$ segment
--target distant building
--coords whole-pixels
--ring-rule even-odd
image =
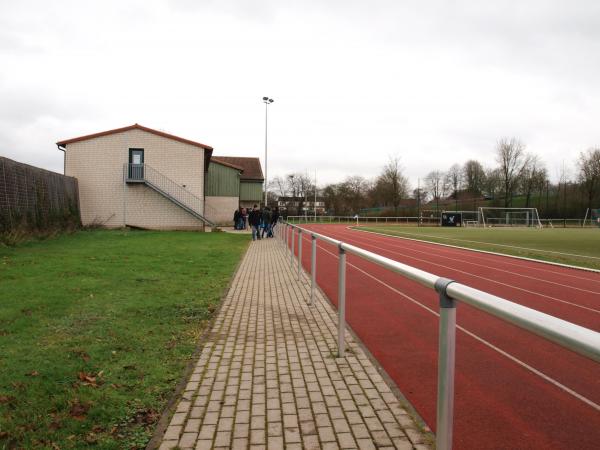
[[[264,178],[259,158],[251,157],[240,157],[212,156],[206,179],[205,193],[206,197],[206,213],[216,224],[232,224],[234,211],[241,206],[249,209],[255,204],[260,204],[263,198],[263,187]]]
[[[282,196],[277,199],[277,204],[281,212],[288,215],[306,215],[314,214],[316,209],[316,215],[323,215],[326,213],[324,197],[317,197],[316,203],[314,197],[292,197]]]

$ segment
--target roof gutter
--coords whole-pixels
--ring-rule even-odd
[[[66,146],[62,145],[59,143],[55,144],[57,145],[58,150],[63,151],[63,175],[66,175]]]

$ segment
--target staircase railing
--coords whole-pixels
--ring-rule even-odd
[[[188,190],[157,170],[147,164],[125,164],[124,172],[125,170],[126,181],[134,181],[143,182],[151,187],[172,201],[190,212],[211,227],[215,226],[213,223],[204,217],[204,200]]]

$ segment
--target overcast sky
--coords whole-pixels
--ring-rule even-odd
[[[269,108],[269,176],[318,170],[319,183],[340,181],[349,175],[376,176],[390,156],[400,156],[406,174],[414,185],[432,169],[443,170],[474,157],[487,166],[494,165],[494,147],[499,138],[516,136],[544,160],[553,180],[564,163],[573,177],[578,152],[600,144],[600,2],[594,0],[398,1],[317,0],[313,1],[226,0],[56,1],[0,0],[0,155],[62,173],[62,155],[53,144],[58,140],[138,123],[210,145],[220,155],[264,157],[264,105],[260,99],[266,95],[276,100]]]

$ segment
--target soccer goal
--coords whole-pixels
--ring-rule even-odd
[[[478,220],[481,226],[488,227],[532,227],[543,228],[536,208],[515,208],[493,207],[480,207]]]
[[[588,209],[587,208],[585,217],[583,222],[583,226],[592,226],[596,225],[596,226],[600,227],[600,209]]]

